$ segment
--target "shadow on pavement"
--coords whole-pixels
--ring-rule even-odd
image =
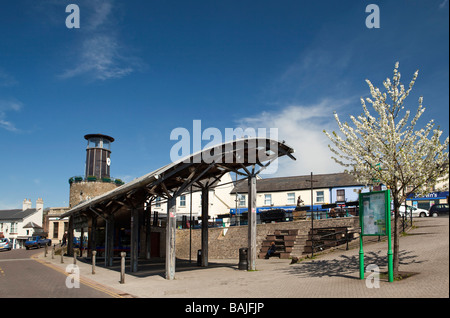
[[[130,272],[130,261],[127,259],[125,263],[125,270],[126,274],[132,276],[142,278],[155,275],[158,275],[164,278],[165,276],[165,258],[155,258],[151,260],[139,260],[138,265],[138,272]],[[189,260],[180,259],[176,259],[176,263],[175,267],[177,272],[187,271],[204,270],[210,268],[223,267],[227,267],[233,269],[238,270],[238,264],[225,263],[217,262],[209,262],[207,267],[202,267],[197,265],[196,261],[189,262]],[[121,269],[120,259],[114,259],[112,266],[106,268],[119,273]],[[104,268],[104,261],[100,259],[96,261],[96,266],[100,268]],[[84,258],[80,258],[77,260],[86,264],[91,264],[91,260]]]
[[[293,264],[286,270],[289,274],[296,275],[300,277],[342,277],[354,279],[359,279],[358,272],[359,274],[359,256],[352,256],[340,255],[334,259],[328,260],[306,260],[299,263]],[[380,251],[376,252],[365,252],[364,262],[366,266],[370,264],[374,264],[381,268],[382,267],[387,267],[387,256],[384,251]],[[400,265],[406,265],[414,263],[421,263],[424,261],[418,261],[416,255],[411,255],[410,251],[401,250],[399,254],[399,261]]]

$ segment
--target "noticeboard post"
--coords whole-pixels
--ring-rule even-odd
[[[388,272],[389,282],[393,282],[393,256],[391,242],[391,228],[390,205],[391,207],[390,198],[390,190],[386,190],[384,191],[378,191],[359,194],[359,211],[361,231],[360,244],[360,250],[359,254],[360,258],[360,279],[364,279],[364,261],[363,240],[363,236],[388,236]]]

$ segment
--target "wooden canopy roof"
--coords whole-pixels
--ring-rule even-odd
[[[143,203],[152,197],[164,197],[168,199],[176,197],[192,185],[201,188],[214,186],[225,173],[232,172],[246,176],[256,175],[264,169],[272,162],[278,158],[286,155],[295,160],[293,156],[294,149],[282,142],[267,138],[245,138],[224,143],[205,149],[175,162],[169,164],[132,181],[106,193],[86,201],[82,202],[65,213],[61,215],[61,218],[84,212],[96,211],[101,212],[112,209],[118,209],[124,206],[139,208],[143,208]]]

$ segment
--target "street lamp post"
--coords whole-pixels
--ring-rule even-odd
[[[311,176],[310,180],[305,180],[308,182],[310,182],[311,192],[311,231],[312,249],[312,258],[314,255],[314,223],[313,204],[313,182],[317,182],[317,180],[313,180],[313,172],[311,172]]]

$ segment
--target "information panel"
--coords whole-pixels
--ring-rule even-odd
[[[383,236],[388,235],[387,228],[388,230],[388,219],[390,216],[390,197],[388,189],[387,191],[379,191],[366,193],[362,193],[359,195],[360,219],[362,235],[371,236]]]

